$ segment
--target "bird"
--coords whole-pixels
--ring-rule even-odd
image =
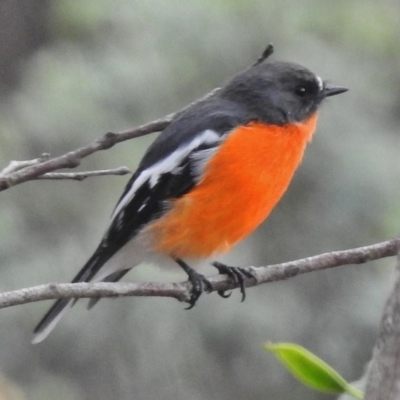
[[[167,128],[163,130],[147,150],[119,199],[111,216],[109,225],[96,250],[71,282],[117,282],[134,267],[143,262],[151,262],[160,265],[177,264],[185,271],[192,286],[189,308],[193,307],[202,293],[212,289],[210,282],[193,268],[200,262],[224,254],[255,230],[269,215],[283,195],[303,157],[303,153],[315,130],[320,106],[326,98],[346,92],[348,88],[331,85],[305,67],[291,62],[269,60],[274,48],[269,44],[260,58],[251,66],[234,76],[210,96],[179,113]],[[65,311],[78,300],[72,298],[57,300],[34,329],[33,344],[43,341],[59,322]],[[242,268],[229,267],[217,262],[212,263],[221,274],[227,274],[240,284],[244,300],[244,280],[254,275]],[[100,299],[94,298],[89,301],[89,309]],[[220,296],[229,297],[221,291]]]

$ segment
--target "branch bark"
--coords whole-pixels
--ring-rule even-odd
[[[188,301],[190,297],[191,282],[177,283],[104,283],[81,283],[59,284],[54,283],[21,289],[0,294],[0,308],[8,307],[50,299],[133,296],[171,297],[181,301]],[[360,264],[386,257],[395,256],[400,250],[400,239],[393,239],[381,243],[348,250],[332,252],[285,263],[259,267],[244,267],[256,276],[256,281],[251,278],[246,279],[246,287],[251,287],[270,282],[288,279],[303,273],[307,273],[350,264]],[[223,275],[216,275],[209,278],[213,291],[227,291],[239,286],[229,278]]]
[[[175,118],[185,111],[215,94],[220,89],[216,88],[203,97],[180,110],[176,112],[129,130],[117,133],[108,132],[102,137],[89,144],[52,159],[45,159],[46,157],[35,159],[36,162],[21,167],[21,161],[15,170],[11,162],[0,174],[0,191],[2,191],[27,181],[33,180],[47,173],[64,168],[74,168],[80,165],[82,159],[98,151],[108,149],[121,142],[146,135],[155,132],[164,130],[172,121]],[[10,170],[7,169],[12,166]]]

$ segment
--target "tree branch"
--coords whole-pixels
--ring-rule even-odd
[[[111,175],[116,175],[120,176],[125,175],[131,173],[130,169],[124,166],[118,168],[102,170],[90,171],[79,172],[73,173],[62,172],[52,173],[47,173],[43,175],[37,177],[36,179],[45,180],[74,180],[81,181],[89,177]]]
[[[372,360],[367,380],[365,400],[398,400],[400,397],[400,253],[397,258],[397,277],[396,282],[388,299],[384,308],[380,326],[380,332],[374,348]]]
[[[198,100],[190,104],[179,111],[168,115],[164,117],[129,130],[118,133],[108,132],[102,137],[87,145],[57,157],[48,160],[34,159],[42,161],[26,165],[20,168],[9,168],[12,163],[0,173],[0,191],[4,190],[27,181],[37,179],[38,177],[50,172],[64,168],[74,168],[80,165],[82,159],[98,151],[108,149],[120,142],[146,135],[155,132],[164,130],[172,121],[175,118],[185,111],[215,94],[219,89],[217,88]]]
[[[0,294],[0,308],[2,308],[50,299],[71,298],[111,297],[126,296],[171,297],[181,301],[188,301],[190,297],[191,282],[177,283],[104,283],[95,283],[48,284],[11,291]],[[300,274],[327,269],[349,264],[359,264],[387,257],[394,256],[400,251],[400,239],[393,239],[378,244],[342,251],[332,252],[285,263],[259,267],[244,267],[256,277],[256,281],[250,278],[246,279],[246,287],[253,287],[264,283],[288,279]],[[223,275],[215,275],[209,278],[214,291],[227,291],[239,286],[229,278]]]

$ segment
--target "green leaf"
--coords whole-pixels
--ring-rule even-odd
[[[291,343],[267,343],[263,345],[266,350],[274,354],[293,375],[304,384],[316,390],[329,393],[347,393],[358,399],[363,399],[363,392],[352,386],[337,372],[322,360],[301,346]]]

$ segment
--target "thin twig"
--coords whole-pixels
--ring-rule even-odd
[[[89,177],[101,176],[112,175],[117,175],[122,176],[131,173],[130,169],[124,166],[118,168],[102,170],[90,171],[79,172],[73,173],[66,172],[48,173],[37,177],[36,179],[51,180],[72,180],[81,181]]]
[[[187,282],[179,283],[130,283],[121,282],[117,283],[90,283],[48,284],[11,291],[0,294],[0,308],[51,299],[132,296],[172,297],[180,301],[188,301],[190,297],[191,283]],[[300,274],[322,270],[350,264],[359,264],[396,255],[400,249],[400,239],[394,239],[372,245],[348,250],[332,252],[285,263],[260,267],[245,267],[256,276],[256,281],[251,278],[246,278],[246,286],[251,287],[270,282],[288,279]],[[227,291],[239,286],[229,278],[223,275],[216,275],[209,278],[213,291]]]
[[[79,165],[82,159],[98,151],[108,149],[120,142],[146,135],[155,132],[164,130],[172,121],[176,117],[196,104],[207,99],[216,93],[219,89],[217,88],[212,91],[200,99],[190,104],[179,111],[132,129],[118,133],[108,132],[102,137],[87,145],[62,155],[43,162],[20,169],[4,176],[0,176],[0,192],[14,186],[30,180],[36,179],[40,176],[50,172],[64,168],[74,168]]]
[[[50,154],[46,153],[43,153],[40,157],[35,159],[29,160],[24,160],[20,161],[14,160],[10,161],[8,165],[1,171],[0,172],[0,178],[2,178],[19,170],[28,167],[42,163],[46,161],[50,158]]]

